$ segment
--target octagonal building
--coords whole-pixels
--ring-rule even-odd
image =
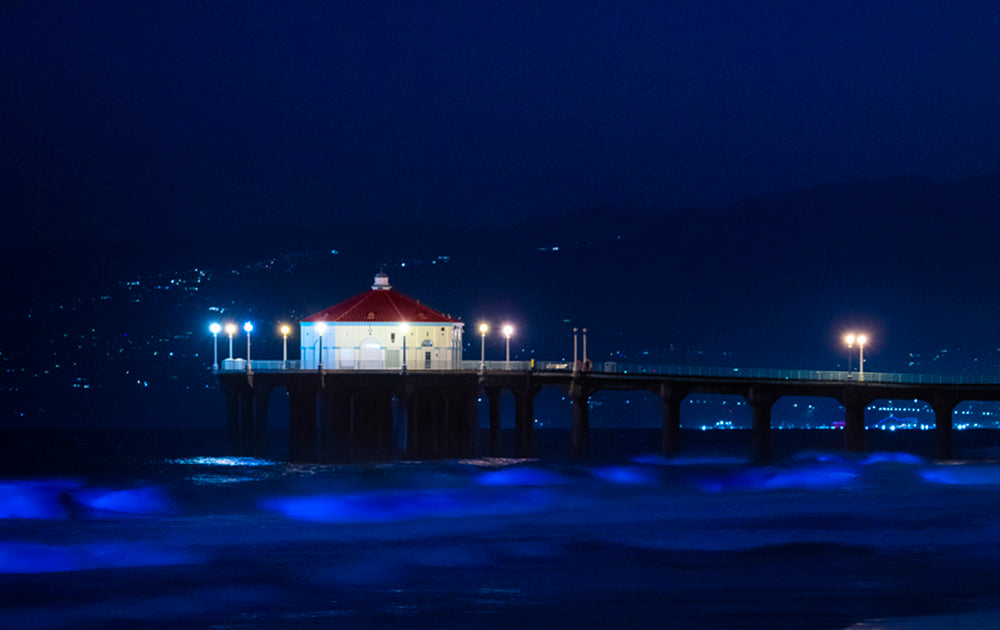
[[[300,320],[301,364],[303,369],[354,369],[365,370],[400,369],[404,366],[409,370],[457,369],[461,367],[463,323],[392,289],[384,272],[378,272],[370,290]]]

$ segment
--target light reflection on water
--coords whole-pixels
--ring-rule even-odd
[[[165,464],[170,474],[180,471],[184,472],[186,481],[199,486],[229,485],[254,482],[295,472],[291,465],[271,460],[248,457],[191,457],[193,458],[166,459]]]
[[[196,466],[223,466],[246,467],[271,466],[278,465],[274,461],[249,457],[195,457],[191,458],[173,459],[167,461],[167,463],[173,465]]]
[[[192,474],[186,478],[196,485],[210,486],[217,485],[225,485],[254,482],[256,479],[248,476],[244,477],[230,476],[215,474]]]

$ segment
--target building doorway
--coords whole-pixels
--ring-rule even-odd
[[[360,345],[359,360],[359,369],[383,369],[385,366],[383,348],[378,340],[373,337],[369,337],[362,341]]]

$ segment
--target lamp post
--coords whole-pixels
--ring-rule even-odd
[[[573,329],[573,371],[575,374],[578,370],[578,365],[577,342],[577,336],[578,330],[575,326]]]
[[[481,332],[481,359],[480,370],[485,372],[485,336],[488,331],[489,327],[486,323],[481,323],[479,327],[479,331]]]
[[[316,330],[319,337],[318,341],[319,345],[319,349],[317,357],[317,366],[320,371],[323,367],[322,363],[323,355],[323,335],[326,329],[326,325],[323,321],[316,324]]]
[[[586,366],[587,360],[587,329],[583,327],[582,331],[583,335],[582,342],[582,361],[585,367]]]
[[[406,336],[409,330],[409,327],[407,323],[402,323],[400,327],[402,338],[402,361],[401,370],[405,372],[407,368],[406,363]]]
[[[867,340],[866,335],[859,335],[857,338],[857,342],[859,346],[859,380],[862,381],[864,380],[864,346]]]
[[[250,370],[251,347],[250,342],[250,334],[253,329],[253,326],[251,322],[247,321],[243,327],[247,334],[247,366]]]
[[[229,339],[229,360],[233,360],[233,338],[237,331],[238,330],[236,325],[232,323],[228,323],[225,327],[225,331]]]
[[[847,344],[848,350],[848,362],[847,366],[848,378],[850,378],[852,372],[853,344],[856,338],[854,334],[847,334],[844,339],[845,343]]]
[[[290,332],[290,328],[286,323],[280,326],[280,331],[283,337],[283,369],[287,367],[287,339]]]
[[[213,364],[213,371],[218,371],[218,334],[222,329],[221,324],[214,322],[209,327],[210,331],[213,335],[214,339]]]
[[[845,336],[845,342],[850,350],[853,349],[853,345],[856,341],[859,347],[859,380],[864,380],[864,360],[863,353],[864,345],[867,341],[867,337],[864,334],[856,335],[852,333]],[[850,378],[851,366],[852,352],[849,352],[848,357],[848,374]]]
[[[513,327],[509,324],[503,325],[503,333],[505,337],[506,341],[506,351],[505,360],[507,369],[509,369],[510,355],[510,338],[513,332]]]

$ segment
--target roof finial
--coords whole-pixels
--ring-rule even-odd
[[[380,264],[372,286],[372,290],[387,290],[392,289],[388,281],[388,277],[385,271],[385,263]]]

